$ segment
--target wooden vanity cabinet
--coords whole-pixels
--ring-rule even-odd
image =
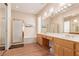
[[[62,46],[61,46],[58,44],[54,44],[54,55],[57,56],[63,56],[63,50]]]
[[[49,49],[49,40],[47,38],[43,38],[43,45],[42,46],[47,49]]]
[[[37,43],[42,46],[46,48],[49,48],[49,40],[46,38],[47,36],[39,34],[37,34]]]
[[[79,51],[76,51],[75,54],[75,56],[79,56]]]
[[[54,38],[50,36],[43,36],[43,46],[47,48],[48,49],[52,48],[53,46],[53,40]]]
[[[49,36],[46,37],[46,38],[51,41],[53,41],[54,38]]]
[[[43,41],[42,36],[41,34],[37,34],[37,42],[39,45],[43,45]]]
[[[55,37],[52,37],[40,34],[37,34],[37,43],[42,46],[44,46],[44,47],[49,49],[50,48],[49,45],[49,41],[51,41],[53,43],[51,47],[53,49],[55,50],[53,50],[54,52],[55,57],[56,56],[76,56],[74,55],[79,56],[79,43],[68,40]],[[53,52],[52,52],[52,53],[53,53]]]
[[[74,56],[74,50],[64,47],[63,50],[63,55],[66,56]]]
[[[58,38],[54,38],[54,47],[55,55],[58,56],[74,56],[74,43],[73,42],[62,39]]]
[[[49,49],[49,40],[53,39],[52,38],[48,36],[39,34],[37,34],[37,43],[45,48]]]
[[[75,56],[79,56],[79,43],[76,42],[75,45]]]

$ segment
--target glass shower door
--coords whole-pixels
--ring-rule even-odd
[[[5,48],[5,44],[6,32],[6,25],[5,21],[6,19],[5,18],[6,14],[5,16],[6,9],[6,5],[4,3],[0,3],[0,50],[4,50]]]

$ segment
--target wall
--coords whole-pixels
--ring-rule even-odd
[[[31,27],[24,27],[24,43],[32,43],[37,41],[34,39],[36,36],[36,19],[35,15],[29,14],[24,13],[16,11],[12,11],[12,19],[18,19],[24,21],[24,24],[31,24],[33,26]]]

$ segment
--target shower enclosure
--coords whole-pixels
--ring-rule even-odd
[[[0,3],[0,50],[4,50],[5,48],[5,40],[7,35],[6,34],[7,27],[5,26],[7,26],[6,23],[6,4],[2,3]]]

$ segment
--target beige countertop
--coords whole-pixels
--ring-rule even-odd
[[[67,40],[79,42],[79,35],[77,34],[72,34],[60,33],[37,33],[40,34],[48,36],[55,37]]]

